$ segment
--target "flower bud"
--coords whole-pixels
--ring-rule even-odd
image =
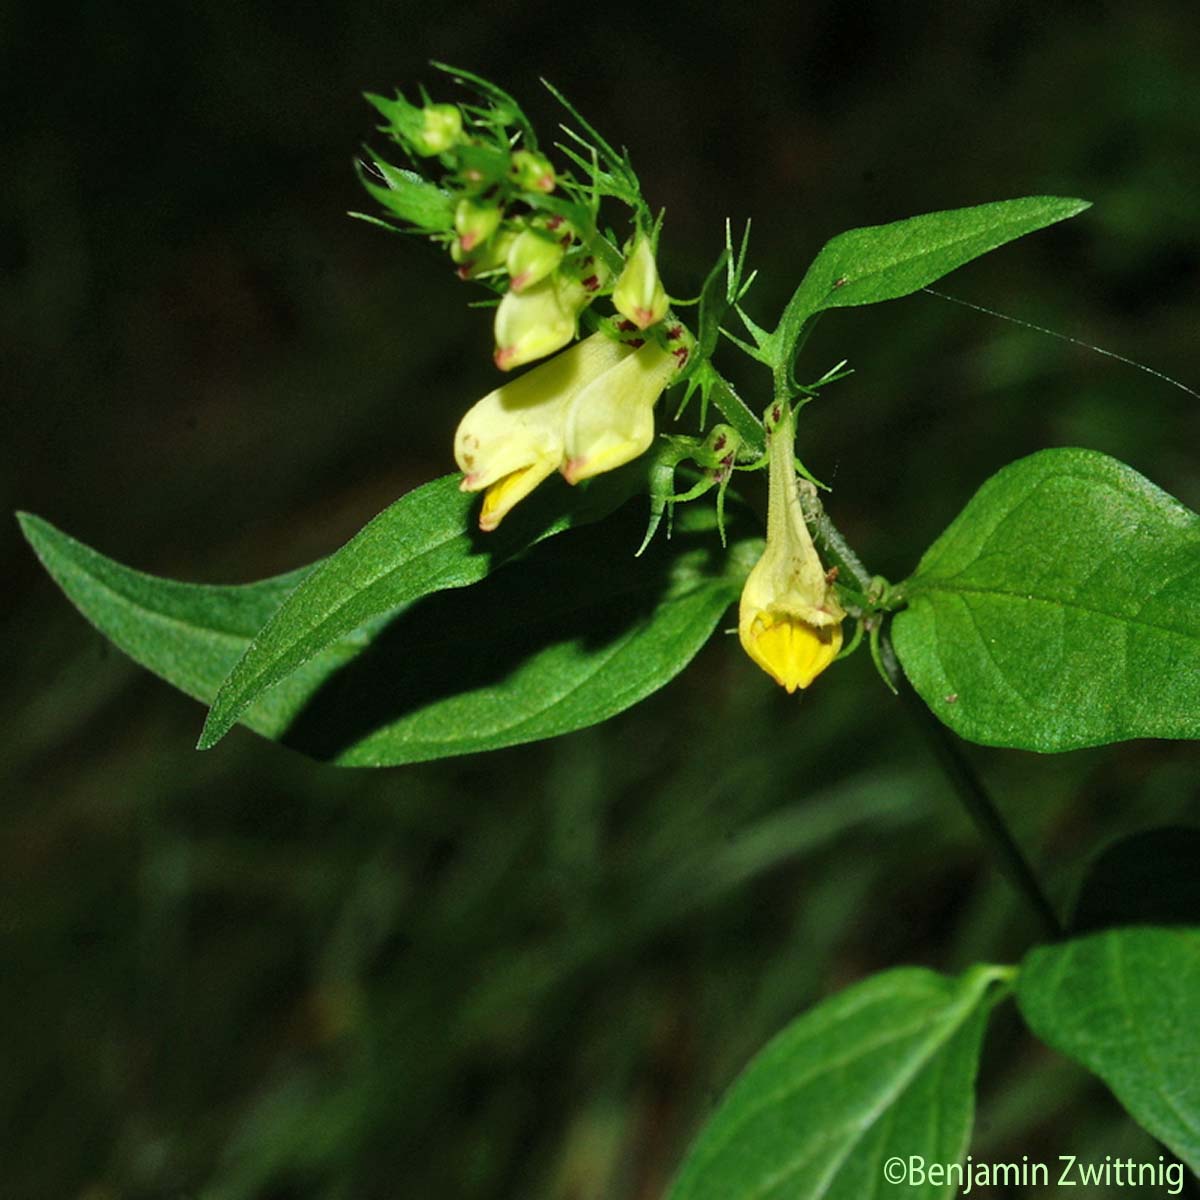
[[[428,157],[446,152],[457,144],[462,135],[462,119],[460,110],[452,104],[426,105],[421,111],[422,125],[412,138],[412,148],[417,154]]]
[[[842,622],[845,616],[818,556],[801,509],[794,458],[795,416],[783,405],[776,405],[768,415],[769,499],[766,545],[762,556],[747,577],[740,601],[738,630],[741,643],[750,658],[790,693],[809,685],[837,657],[842,645]]]
[[[506,293],[496,311],[494,328],[496,347],[493,361],[502,370],[507,370],[550,354],[566,345],[575,337],[579,313],[587,301],[587,294],[579,283],[557,273],[520,292],[511,290]]]
[[[479,203],[469,198],[465,197],[459,200],[455,210],[455,229],[459,236],[462,251],[468,254],[485,241],[497,230],[503,217],[503,210],[498,206]]]
[[[658,323],[666,314],[669,302],[659,276],[649,238],[639,233],[615,287],[612,298],[617,311],[630,320],[640,329],[644,330]]]
[[[455,238],[450,244],[450,257],[458,266],[458,274],[461,279],[475,278],[490,272],[497,271],[505,267],[510,249],[517,236],[512,230],[501,227],[495,234],[469,254],[463,248],[461,239]]]
[[[555,172],[549,161],[541,155],[528,150],[519,150],[513,153],[509,170],[510,177],[518,188],[525,191],[535,191],[547,194],[554,191],[556,184]]]
[[[466,189],[473,193],[485,191],[506,179],[511,159],[506,149],[482,143],[477,144],[468,142],[458,146],[456,153],[459,179]]]
[[[540,282],[552,273],[562,261],[565,251],[553,234],[544,233],[532,228],[527,228],[515,236],[510,245],[507,256],[507,269],[511,278],[511,290],[519,293]]]

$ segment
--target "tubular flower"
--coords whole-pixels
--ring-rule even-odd
[[[455,458],[464,475],[461,486],[466,492],[487,489],[480,517],[480,529],[492,531],[513,506],[564,463],[568,413],[576,400],[634,354],[630,347],[596,333],[547,362],[486,395],[465,414],[455,436]]]
[[[589,384],[578,396],[570,407],[566,426],[564,478],[571,484],[623,465],[645,452],[652,442],[654,433],[653,407],[678,365],[676,357],[651,339]]]
[[[616,285],[612,297],[614,308],[644,331],[663,319],[668,309],[668,299],[660,279],[650,241],[647,237],[639,233]]]
[[[806,687],[837,657],[842,645],[842,622],[845,616],[817,554],[801,509],[794,460],[794,417],[783,404],[771,410],[774,427],[769,429],[769,499],[767,537],[764,553],[745,581],[740,603],[738,631],[741,644],[749,656],[790,693]]]

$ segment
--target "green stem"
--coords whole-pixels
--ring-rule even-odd
[[[883,664],[903,703],[915,719],[968,815],[993,852],[1001,870],[1033,909],[1047,936],[1052,940],[1060,940],[1066,932],[1030,864],[955,737],[937,718],[912,687],[901,669],[891,642],[889,630],[885,627],[880,637]]]
[[[712,399],[727,422],[741,437],[746,446],[755,452],[761,452],[765,444],[764,432],[761,423],[728,381],[713,368],[712,372],[713,380]]]
[[[894,690],[919,725],[933,753],[973,824],[991,849],[1002,872],[1032,908],[1049,939],[1060,940],[1066,932],[1032,868],[954,735],[943,725],[910,685],[900,666],[886,625],[878,632],[881,665]],[[860,593],[869,594],[874,579],[825,511],[819,497],[811,493],[802,499],[806,519],[828,560],[853,581]],[[785,399],[786,379],[776,374],[776,399]],[[873,618],[890,622],[890,616]]]
[[[1064,930],[1034,871],[955,737],[937,718],[912,687],[901,668],[886,625],[879,636],[883,667],[896,692],[917,723],[968,815],[994,854],[1002,871],[1034,911],[1046,934],[1054,941],[1064,936]],[[832,563],[852,579],[860,591],[867,593],[872,585],[872,576],[829,517],[819,499],[812,498],[809,506],[816,539]]]

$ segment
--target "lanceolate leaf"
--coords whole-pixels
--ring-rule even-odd
[[[544,491],[491,534],[482,536],[471,529],[471,513],[479,499],[458,491],[458,476],[447,476],[414,490],[395,502],[311,573],[263,627],[218,691],[199,743],[201,750],[216,744],[254,699],[325,648],[371,619],[435,591],[472,584],[533,543],[572,526],[604,516],[627,497],[640,477],[634,470],[607,476],[574,497],[565,513],[549,511]]]
[[[922,559],[915,574],[902,586],[909,606],[894,619],[894,643],[903,668],[926,703],[956,732],[979,743],[1051,752],[1139,737],[1200,738],[1200,518],[1124,464],[1091,450],[1057,449],[1040,452],[1006,467],[988,481]]]
[[[1130,928],[1114,930],[1032,950],[1021,967],[1016,993],[1023,1016],[1038,1037],[1102,1077],[1128,1112],[1200,1175],[1200,1021],[1196,1007],[1200,988],[1200,928]]]
[[[665,684],[687,664],[710,634],[735,594],[753,548],[730,556],[728,577],[712,559],[716,533],[684,534],[633,559],[640,513],[632,511],[612,538],[607,529],[580,530],[535,549],[521,562],[472,587],[401,604],[334,639],[244,709],[239,720],[253,730],[340,765],[391,765],[502,747],[567,732],[613,716]],[[131,570],[78,543],[39,518],[25,515],[21,526],[46,567],[85,616],[131,657],[189,694],[208,703],[261,628],[313,568],[247,586],[215,587],[178,583]]]
[[[772,340],[777,362],[789,365],[807,320],[825,309],[869,304],[901,297],[923,288],[962,265],[1018,237],[1073,216],[1089,207],[1089,202],[1068,198],[1037,196],[932,213],[888,224],[851,230],[832,238],[819,252],[790,301]]]
[[[987,1011],[1004,990],[995,986],[1011,973],[1005,968],[975,966],[956,979],[913,967],[887,971],[828,999],[786,1027],[746,1068],[690,1150],[668,1200],[856,1200],[883,1192],[898,1181],[883,1174],[889,1159],[916,1156],[937,1164],[957,1163],[966,1152],[973,1118],[975,1076]],[[905,1197],[953,1197],[957,1187],[943,1180],[904,1189]]]

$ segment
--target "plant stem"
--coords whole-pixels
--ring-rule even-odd
[[[902,701],[914,717],[968,815],[995,855],[1001,870],[1033,909],[1047,936],[1052,940],[1060,940],[1066,932],[1030,864],[952,732],[943,725],[912,687],[901,669],[891,642],[889,630],[885,627],[881,634],[882,661]]]
[[[1064,929],[1030,864],[955,737],[937,718],[912,687],[901,668],[886,625],[880,633],[880,648],[883,667],[901,700],[914,718],[972,822],[992,851],[1002,871],[1034,911],[1045,932],[1052,941],[1064,937]],[[853,579],[859,589],[866,594],[872,583],[871,575],[824,510],[818,498],[806,505],[815,537],[832,562]]]

